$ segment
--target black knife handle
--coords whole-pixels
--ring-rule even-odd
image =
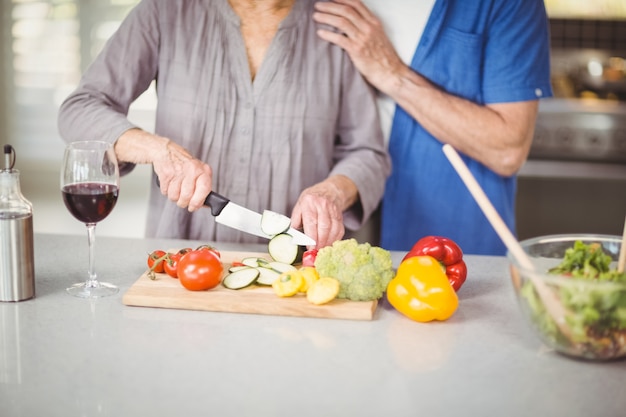
[[[211,208],[211,214],[215,217],[219,215],[224,208],[229,202],[229,200],[221,195],[211,191],[206,198],[203,204]]]
[[[223,196],[212,191],[211,191],[206,198],[203,205],[209,206],[211,210],[211,214],[215,217],[219,215],[224,208],[229,202],[230,200]],[[156,176],[156,183],[160,188],[160,182],[158,176]]]

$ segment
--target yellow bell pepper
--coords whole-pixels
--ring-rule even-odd
[[[439,262],[431,256],[415,256],[402,261],[395,276],[389,283],[387,289],[387,299],[394,308],[409,318],[419,322],[427,322],[435,320],[443,321],[451,317],[458,308],[458,297]]]
[[[290,297],[298,293],[303,283],[304,279],[299,271],[295,270],[296,271],[288,271],[281,274],[272,284],[272,286],[276,294],[281,297]]]

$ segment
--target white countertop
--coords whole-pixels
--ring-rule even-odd
[[[98,238],[96,268],[101,279],[121,286],[119,295],[94,301],[72,298],[64,292],[65,287],[84,278],[87,261],[86,237],[36,234],[36,298],[18,303],[0,303],[0,416],[36,416],[284,416],[551,416],[623,416],[626,409],[626,361],[595,363],[570,359],[545,348],[523,322],[513,293],[506,258],[467,256],[469,276],[459,294],[461,307],[449,321],[424,324],[411,321],[383,302],[372,321],[319,319],[131,307],[122,304],[122,295],[145,270],[145,255],[153,249],[189,246],[180,241]],[[263,246],[236,246],[219,244],[217,248],[263,250]],[[403,254],[393,253],[396,264]]]

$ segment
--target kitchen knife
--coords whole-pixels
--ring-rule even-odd
[[[264,238],[271,239],[272,237],[261,230],[261,214],[238,205],[221,195],[211,191],[204,201],[204,205],[210,207],[212,215],[215,217],[216,222],[235,229]],[[305,234],[297,230],[290,227],[285,233],[290,235],[294,244],[305,246],[315,246],[317,242]],[[156,176],[156,182],[159,187],[161,182]]]
[[[224,225],[250,234],[269,239],[273,237],[263,232],[261,228],[261,214],[236,204],[221,195],[211,191],[205,200],[204,205],[209,206],[212,214],[217,222]],[[305,246],[314,246],[317,242],[303,233],[290,227],[285,233],[290,235],[294,244]]]

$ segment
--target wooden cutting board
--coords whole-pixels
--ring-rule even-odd
[[[124,295],[122,300],[125,305],[132,306],[195,310],[257,314],[359,320],[372,320],[377,306],[377,300],[358,302],[340,299],[336,299],[325,305],[314,305],[307,301],[304,294],[283,298],[277,296],[271,287],[259,286],[254,285],[240,290],[230,290],[221,285],[208,291],[189,291],[182,286],[179,281],[164,274],[156,274],[157,278],[152,281],[145,272],[139,278]],[[221,252],[225,273],[234,261],[239,261],[246,257],[262,257],[270,260],[269,254],[265,253],[245,252]]]

